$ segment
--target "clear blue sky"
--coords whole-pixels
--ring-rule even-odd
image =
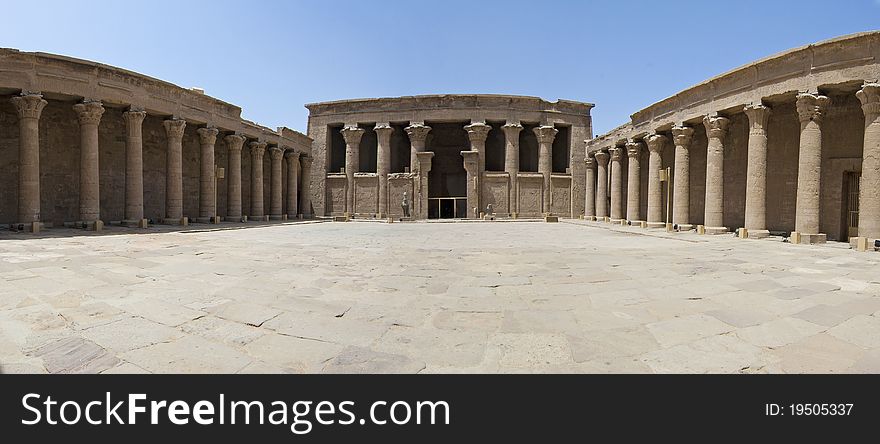
[[[308,116],[304,103],[351,98],[443,93],[499,93],[570,99],[595,103],[594,130],[598,135],[628,120],[631,113],[705,79],[779,51],[841,35],[880,28],[880,0],[716,1],[517,1],[435,0],[429,1],[226,1],[20,1],[4,1],[4,19],[0,29],[0,46],[62,54],[97,61],[147,74],[185,87],[200,86],[211,96],[242,106],[244,117],[270,127],[284,125],[304,132]]]

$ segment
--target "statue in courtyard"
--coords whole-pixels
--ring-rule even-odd
[[[488,215],[494,215],[494,211],[493,204],[489,203],[486,208],[486,209],[485,213]]]
[[[401,207],[403,211],[403,216],[408,218],[409,216],[410,218],[410,211],[407,193],[405,190],[403,194],[403,199],[401,205]]]

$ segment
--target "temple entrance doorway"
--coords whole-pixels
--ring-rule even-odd
[[[467,133],[464,127],[470,122],[425,122],[432,128],[426,141],[426,150],[434,153],[431,170],[429,174],[428,219],[454,218],[467,218],[467,176],[461,152],[469,149],[469,141]]]
[[[843,182],[844,188],[843,192],[844,206],[844,215],[843,220],[845,225],[841,233],[846,233],[847,237],[846,240],[852,237],[858,237],[859,201],[859,194],[860,172],[849,171],[844,173],[844,178]]]

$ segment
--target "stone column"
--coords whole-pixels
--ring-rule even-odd
[[[464,167],[467,173],[467,180],[466,184],[467,196],[467,218],[479,218],[480,210],[478,189],[478,181],[477,177],[479,173],[479,153],[475,151],[460,151],[463,157]]]
[[[596,215],[597,219],[605,220],[609,216],[608,209],[608,196],[607,192],[608,182],[608,168],[609,154],[603,151],[597,151],[593,154],[597,164],[596,197],[595,205],[596,207]]]
[[[729,119],[719,116],[705,116],[703,122],[708,136],[707,159],[706,188],[704,226],[706,234],[718,234],[727,232],[728,228],[723,226],[723,207],[724,151],[723,140],[728,130]]]
[[[312,160],[311,156],[304,156],[306,155],[300,157],[301,167],[302,185],[300,206],[303,219],[310,219],[312,216],[310,183],[311,185],[311,170]]]
[[[346,175],[346,196],[344,216],[348,217],[354,214],[354,192],[355,188],[354,173],[359,171],[359,144],[365,130],[355,126],[349,126],[342,129],[341,132],[346,143],[345,171]]]
[[[690,196],[690,188],[689,173],[690,169],[689,154],[689,150],[692,140],[694,129],[690,127],[682,126],[677,126],[672,128],[672,134],[675,147],[675,155],[674,164],[675,172],[673,178],[673,206],[672,223],[678,226],[678,229],[685,231],[692,229],[689,216]]]
[[[426,138],[431,129],[432,128],[421,123],[412,123],[411,125],[405,128],[405,130],[409,137],[411,145],[411,158],[410,173],[417,173],[419,164],[417,156],[417,153],[426,151]]]
[[[249,219],[259,220],[263,221],[267,220],[264,213],[264,194],[263,159],[266,151],[267,143],[262,141],[253,141],[248,144],[251,151],[252,174],[251,175],[251,209]]]
[[[417,159],[419,166],[419,186],[418,190],[419,200],[419,206],[418,213],[419,219],[428,219],[428,213],[429,179],[429,173],[432,167],[432,158],[435,154],[432,152],[423,152],[425,151],[417,153]]]
[[[145,111],[133,107],[123,113],[126,124],[126,165],[125,198],[125,211],[123,225],[147,228],[147,222],[144,218],[143,183],[143,146],[142,125],[146,115]]]
[[[377,171],[379,183],[378,184],[378,218],[385,218],[389,214],[388,201],[388,175],[390,171],[391,147],[391,138],[394,128],[387,123],[380,123],[375,126],[375,131],[377,135]]]
[[[468,134],[471,150],[478,152],[479,156],[478,166],[479,170],[478,179],[481,179],[481,175],[485,170],[486,157],[485,148],[485,144],[488,134],[492,127],[482,122],[477,122],[464,127]]]
[[[613,147],[609,149],[611,164],[611,193],[610,202],[611,206],[610,213],[610,218],[612,223],[618,223],[624,219],[623,208],[622,170],[621,161],[623,154],[623,147]]]
[[[186,225],[188,222],[187,218],[183,217],[183,208],[182,204],[183,194],[182,163],[182,140],[186,124],[186,121],[182,119],[172,119],[163,121],[167,136],[166,171],[166,214],[163,223],[167,224],[182,225]]]
[[[595,169],[596,161],[589,152],[584,162],[585,164],[585,207],[584,220],[596,220],[596,173]]]
[[[216,139],[218,132],[217,128],[208,127],[197,129],[200,140],[200,176],[199,215],[198,222],[203,223],[210,223],[215,221],[216,211],[215,168],[215,160],[214,151]]]
[[[826,96],[807,94],[798,94],[796,104],[801,128],[799,146],[798,173],[795,228],[791,238],[792,242],[805,244],[824,243],[826,239],[825,234],[819,233],[820,225],[820,190],[822,142],[821,125],[823,114],[830,101]]]
[[[647,210],[647,227],[652,228],[665,227],[662,212],[663,205],[662,190],[660,178],[660,171],[663,167],[661,153],[666,144],[667,140],[665,136],[657,134],[651,134],[645,138],[649,151],[648,189]]]
[[[626,147],[628,159],[627,203],[626,212],[626,218],[631,224],[635,225],[640,224],[641,219],[640,210],[640,159],[642,147],[642,142],[631,140],[626,143]]]
[[[298,208],[298,171],[300,164],[299,158],[301,154],[293,150],[288,150],[286,154],[288,174],[287,177],[287,209],[288,219],[298,218],[300,214]]]
[[[104,108],[100,102],[94,101],[87,101],[73,106],[77,114],[80,127],[81,140],[80,177],[80,219],[86,227],[97,231],[103,229],[103,223],[100,219],[99,170],[99,146],[98,127]]]
[[[764,238],[770,236],[766,226],[766,207],[767,137],[766,128],[771,109],[760,104],[745,106],[744,111],[749,120],[749,131],[747,161],[747,169],[744,230],[739,236],[743,238]]]
[[[224,139],[227,149],[227,155],[228,161],[226,174],[227,190],[227,212],[225,220],[232,222],[238,222],[243,221],[241,191],[242,191],[241,172],[241,154],[243,145],[246,139],[243,135],[227,135]]]
[[[274,146],[269,149],[271,160],[271,182],[270,199],[270,219],[275,220],[284,220],[282,209],[283,204],[282,187],[282,162],[284,154],[284,149],[278,146]]]
[[[551,185],[552,163],[552,144],[558,131],[552,126],[540,126],[533,129],[538,141],[539,147],[538,169],[543,177],[543,204],[542,208],[545,215],[551,214]]]
[[[508,210],[511,217],[516,218],[518,214],[519,195],[518,190],[519,154],[519,135],[523,127],[519,122],[513,123],[507,122],[502,128],[505,134],[505,170],[509,176],[508,203]]]
[[[15,107],[19,117],[19,183],[18,206],[18,222],[25,226],[26,231],[39,232],[41,225],[40,178],[40,159],[39,120],[43,109],[48,103],[40,94],[24,92],[19,96],[13,97],[11,101]]]
[[[865,119],[865,129],[863,150],[862,173],[860,182],[858,234],[859,242],[864,243],[863,249],[869,248],[875,240],[880,239],[880,83],[867,83],[856,94],[861,103]]]

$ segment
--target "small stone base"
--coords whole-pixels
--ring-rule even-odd
[[[94,231],[98,232],[103,231],[104,225],[103,221],[99,220],[95,220],[97,221],[83,222],[83,228],[88,231]]]
[[[514,213],[510,213],[510,218],[515,219],[519,218],[518,217],[518,213],[512,212]]]
[[[674,227],[675,225],[671,223],[667,223],[665,226],[667,232],[674,232]]]
[[[753,239],[761,239],[766,238],[770,236],[769,230],[752,230],[742,229],[746,231],[744,238]]]
[[[713,235],[725,234],[729,233],[729,229],[726,227],[704,227],[704,233],[702,234]]]
[[[334,216],[333,218],[333,222],[347,222],[350,220],[349,216],[345,215],[341,216]]]
[[[41,222],[25,222],[21,223],[13,224],[12,227],[17,230],[29,233],[37,234],[45,228],[46,228],[45,224]]]
[[[546,222],[555,223],[559,221],[559,220],[558,216],[549,215],[545,215],[544,217],[544,221]]]
[[[628,224],[632,226],[640,227],[644,228],[644,225],[645,221],[635,220],[631,220],[633,221],[628,221]]]
[[[595,216],[586,216],[585,215],[584,220],[589,221],[596,221],[597,219],[597,217]]]
[[[161,219],[159,223],[165,225],[172,225],[187,226],[189,225],[189,221],[188,217],[183,217],[179,219],[173,219],[169,218]]]
[[[607,219],[607,223],[608,222],[615,225],[626,224],[626,221],[623,219]]]
[[[695,226],[692,224],[678,224],[678,230],[681,231],[689,231],[694,230]]]
[[[880,247],[877,246],[878,240],[873,239],[865,237],[854,237],[850,239],[851,246],[858,251],[862,252],[874,250],[875,251],[880,251]]]
[[[646,228],[665,228],[667,223],[663,222],[646,222]]]
[[[149,224],[147,219],[141,219],[137,220],[124,220],[120,222],[120,225],[124,227],[142,228],[143,229],[148,228]]]
[[[792,244],[810,245],[826,243],[827,238],[826,234],[810,234],[800,233],[795,231],[791,233],[791,237],[790,239]]]

